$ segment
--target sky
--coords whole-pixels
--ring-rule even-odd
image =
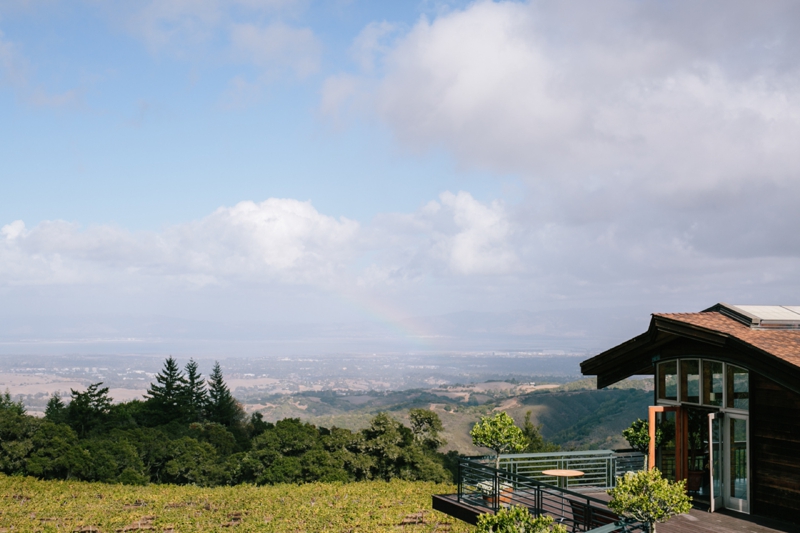
[[[651,312],[695,312],[719,303],[798,305],[800,254],[800,4],[795,2],[598,0],[573,2],[546,1],[186,0],[6,0],[0,3],[0,353],[205,353],[217,355],[527,349],[602,350],[645,330]]]

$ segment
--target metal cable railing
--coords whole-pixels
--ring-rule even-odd
[[[566,488],[581,489],[590,489],[613,488],[616,478],[630,471],[637,471],[645,468],[645,456],[639,452],[629,451],[618,452],[609,450],[594,451],[516,454],[500,454],[500,468],[504,470],[550,484],[558,485],[558,478],[542,474],[543,470],[560,469],[578,470],[584,472],[583,476],[565,479]],[[481,457],[472,459],[490,466],[494,463],[494,457]]]
[[[565,525],[574,532],[586,532],[599,528],[598,533],[616,531],[640,532],[645,530],[641,524],[623,520],[607,507],[604,501],[586,494],[558,487],[522,474],[503,469],[496,469],[480,460],[465,458],[459,461],[458,484],[458,500],[473,507],[486,509],[486,512],[497,512],[500,508],[514,505],[526,507],[535,516],[549,515],[553,517],[556,521]]]

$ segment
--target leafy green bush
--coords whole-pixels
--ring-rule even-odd
[[[627,472],[623,478],[617,478],[617,486],[607,492],[612,498],[608,505],[610,509],[622,516],[644,522],[648,524],[650,533],[656,533],[655,524],[665,522],[674,515],[688,513],[691,508],[691,498],[685,493],[685,481],[673,482],[663,478],[660,471],[655,468],[649,471]]]
[[[480,514],[475,532],[480,533],[567,533],[567,529],[563,525],[554,523],[553,517],[545,516],[536,518],[524,507],[513,506],[499,510],[494,514],[488,513]]]

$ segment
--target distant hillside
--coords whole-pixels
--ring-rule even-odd
[[[531,411],[534,423],[543,425],[542,432],[545,437],[567,449],[624,448],[627,444],[620,434],[636,418],[644,418],[652,401],[652,379],[626,380],[608,389],[596,390],[596,381],[592,378],[564,384],[537,384],[506,382],[493,382],[437,389],[343,395],[335,392],[318,392],[268,398],[261,406],[267,420],[296,417],[319,426],[329,427],[334,426],[355,430],[362,429],[376,412],[386,411],[407,424],[408,409],[419,407],[433,409],[441,418],[445,428],[444,437],[449,441],[445,449],[471,455],[486,452],[472,446],[469,434],[471,427],[481,416],[497,410],[505,410],[521,425],[527,411]]]

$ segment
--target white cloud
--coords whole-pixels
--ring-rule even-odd
[[[517,268],[518,259],[509,242],[512,232],[512,227],[502,206],[496,201],[489,205],[485,205],[477,201],[468,193],[462,191],[455,195],[449,192],[443,193],[440,197],[443,206],[452,214],[453,220],[458,229],[457,233],[450,235],[439,235],[435,237],[437,247],[448,257],[450,267],[456,272],[463,274],[504,274]]]
[[[140,276],[193,284],[199,281],[203,284],[241,280],[325,284],[334,279],[346,264],[359,230],[358,223],[344,218],[338,220],[318,213],[310,203],[284,199],[270,199],[260,203],[242,202],[230,208],[221,208],[202,220],[171,227],[160,233],[132,233],[112,226],[95,226],[82,230],[77,225],[61,221],[43,222],[27,231],[21,220],[2,227],[5,243],[0,244],[0,271],[7,284],[104,283],[130,276]]]
[[[368,72],[374,69],[377,55],[382,55],[389,51],[389,48],[385,41],[390,36],[398,30],[397,26],[386,21],[380,22],[371,22],[364,28],[354,40],[351,50],[351,54],[362,70]]]
[[[322,45],[311,28],[291,26],[284,20],[305,9],[305,0],[240,0],[229,2],[218,0],[178,0],[169,2],[153,1],[136,5],[122,14],[115,12],[113,16],[122,18],[127,29],[144,42],[152,52],[166,55],[185,60],[222,63],[231,62],[240,64],[244,69],[231,79],[227,96],[229,103],[240,105],[257,99],[265,85],[280,79],[303,79],[319,70]]]
[[[21,236],[25,231],[25,223],[21,220],[16,220],[11,223],[4,226],[0,229],[0,233],[1,233],[5,236],[6,240],[11,241]]]
[[[12,222],[0,228],[0,278],[7,284],[117,283],[121,279],[158,279],[176,286],[238,283],[242,282],[303,284],[344,287],[354,284],[414,283],[426,279],[486,275],[501,276],[519,270],[519,259],[513,250],[515,234],[512,222],[502,203],[481,203],[466,192],[446,193],[414,213],[384,215],[366,228],[347,218],[336,219],[318,212],[309,202],[272,198],[259,203],[244,201],[232,207],[222,207],[203,219],[169,227],[160,232],[132,233],[116,226],[100,225],[82,229],[77,224],[60,221],[46,221],[28,229],[21,220]]]
[[[795,67],[777,74],[756,70],[745,76],[714,60],[714,54],[693,54],[681,39],[652,34],[646,26],[637,32],[637,18],[648,14],[633,10],[628,2],[601,2],[610,13],[604,16],[601,7],[588,7],[590,14],[602,17],[599,26],[609,28],[613,17],[621,15],[622,35],[615,39],[596,32],[578,36],[580,23],[570,22],[562,11],[513,2],[481,2],[431,21],[421,20],[385,57],[386,72],[375,94],[375,110],[405,144],[421,149],[444,144],[464,163],[503,172],[514,172],[535,180],[584,180],[593,175],[617,184],[635,184],[646,191],[667,192],[713,189],[722,183],[743,182],[752,179],[791,180],[786,171],[800,165],[800,157],[790,140],[800,134],[800,103],[793,96],[800,87],[800,71]],[[564,26],[564,41],[553,33],[559,26]]]
[[[643,249],[640,243],[656,235],[665,242],[679,242],[701,255],[744,258],[800,255],[800,237],[791,229],[800,223],[800,213],[788,199],[800,197],[800,152],[795,147],[800,125],[800,4],[783,1],[757,5],[747,2],[662,3],[608,0],[583,3],[484,1],[419,20],[409,31],[380,46],[365,46],[379,58],[363,60],[361,73],[333,75],[323,87],[322,112],[332,116],[356,109],[380,119],[404,147],[419,152],[446,149],[460,167],[519,176],[527,186],[518,217],[520,233],[535,234],[542,228],[561,233],[566,242],[583,241],[586,235],[615,235],[621,254]],[[369,24],[353,44],[371,43],[377,27]],[[671,253],[662,246],[648,248],[653,254]]]
[[[260,27],[252,24],[234,24],[231,31],[231,39],[235,54],[245,60],[266,69],[272,69],[276,66],[290,69],[299,78],[304,78],[318,70],[320,61],[321,45],[310,28],[293,28],[278,22],[264,27]]]
[[[14,43],[5,39],[2,31],[0,31],[0,85],[8,85],[15,91],[19,99],[29,105],[36,107],[61,107],[77,103],[79,99],[79,94],[77,90],[71,90],[59,93],[53,93],[40,86],[35,85],[32,79],[34,70],[18,46]]]

